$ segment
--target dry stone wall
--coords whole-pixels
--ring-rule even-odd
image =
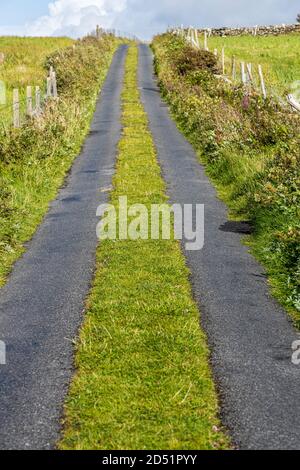
[[[245,28],[214,28],[210,29],[208,28],[200,30],[201,32],[208,31],[213,36],[239,36],[246,35],[269,36],[276,36],[284,34],[293,33],[300,33],[300,24],[296,24],[292,25],[282,25],[262,26],[258,26]]]

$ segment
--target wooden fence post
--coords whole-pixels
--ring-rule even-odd
[[[289,94],[287,98],[288,101],[292,108],[298,111],[299,113],[300,111],[300,103],[296,100],[292,94]]]
[[[13,122],[14,128],[19,128],[20,126],[20,106],[19,95],[19,91],[18,89],[14,89],[13,92]]]
[[[36,114],[39,114],[41,110],[41,96],[40,87],[38,86],[36,86],[35,91],[35,110]]]
[[[208,49],[208,34],[206,30],[204,33],[204,50],[207,51]]]
[[[0,105],[6,105],[7,101],[6,100],[6,86],[4,81],[0,80]]]
[[[247,63],[246,65],[248,77],[248,81],[252,83],[253,81],[252,69],[252,65],[251,63]]]
[[[33,107],[32,104],[32,88],[31,86],[27,86],[26,93],[26,112],[27,116],[32,116]]]
[[[56,99],[58,97],[57,88],[56,72],[54,70],[52,73],[52,93],[54,98]]]
[[[223,46],[222,51],[221,57],[222,63],[222,74],[225,75],[225,70],[226,72],[225,67],[225,49]]]
[[[196,45],[199,50],[200,47],[198,34],[198,30],[197,29],[193,30],[195,31],[195,37]]]
[[[243,62],[241,62],[241,77],[243,85],[245,85],[247,81],[246,79],[245,68],[245,63]]]
[[[262,66],[260,65],[258,65],[258,71],[260,79],[260,83],[263,97],[264,97],[265,100],[267,96],[265,84],[263,75]]]
[[[47,98],[50,98],[52,95],[52,81],[51,77],[47,77]]]
[[[234,55],[232,58],[232,78],[234,82],[236,78],[236,60]]]

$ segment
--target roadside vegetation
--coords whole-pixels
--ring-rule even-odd
[[[168,102],[179,126],[192,143],[198,152],[200,160],[206,165],[207,171],[219,190],[220,195],[226,202],[231,210],[231,216],[236,219],[250,221],[255,233],[247,240],[253,252],[265,266],[275,294],[291,314],[296,323],[300,326],[300,188],[299,184],[300,174],[299,134],[300,118],[298,114],[284,110],[272,99],[264,100],[253,91],[246,93],[242,86],[233,87],[215,76],[218,66],[217,60],[212,53],[193,49],[182,38],[169,34],[155,37],[153,45],[155,56],[156,69],[164,97]],[[249,38],[233,38],[236,43],[240,40],[242,46]],[[272,43],[276,38],[263,39]]]
[[[44,39],[40,46],[43,51],[43,69],[40,65],[39,47],[24,41],[26,52],[18,47],[18,39],[12,39],[12,56],[8,51],[6,71],[13,62],[26,71],[27,63],[31,64],[28,70],[36,63],[36,75],[43,81],[51,64],[57,72],[59,100],[51,100],[47,103],[45,111],[39,118],[30,119],[19,129],[4,126],[0,130],[0,287],[4,283],[14,261],[20,256],[24,249],[24,243],[31,238],[47,210],[49,202],[55,197],[72,162],[79,152],[85,136],[89,129],[90,122],[101,85],[104,80],[114,52],[118,42],[112,36],[106,36],[100,40],[89,38],[76,42],[76,47],[65,47],[53,52],[54,46],[72,44],[71,40],[63,40]],[[25,73],[24,83],[32,83],[31,72]],[[5,38],[6,48],[1,49],[9,51],[9,41]],[[18,85],[17,81],[15,77],[14,86]],[[4,78],[8,80],[9,72]],[[52,53],[46,57],[47,51]],[[25,65],[21,66],[24,59]]]
[[[87,302],[85,321],[78,340],[76,360],[77,372],[73,381],[65,409],[64,436],[59,448],[80,450],[193,449],[215,449],[226,448],[230,445],[227,438],[220,428],[217,398],[209,366],[209,356],[205,336],[199,327],[199,313],[193,300],[188,279],[189,274],[178,242],[157,240],[118,241],[104,240],[99,246],[97,258],[97,270],[93,287]],[[137,81],[137,68],[138,54],[136,46],[131,46],[127,57],[125,82],[122,98],[123,135],[120,142],[117,166],[110,202],[118,209],[119,196],[128,196],[128,205],[139,203],[148,206],[166,202],[165,188],[157,161],[153,140],[148,128],[147,117],[141,104]]]
[[[300,45],[300,35],[297,33],[277,36],[270,36],[266,37],[260,36],[218,37],[209,37],[209,49],[212,51],[217,48],[220,55],[223,46],[225,47],[226,65],[227,70],[226,72],[230,77],[231,69],[231,60],[234,55],[237,61],[243,61],[254,64],[253,71],[254,77],[259,84],[257,69],[258,64],[262,65],[268,93],[269,92],[281,96],[296,92],[296,82],[300,80],[300,59],[299,55]],[[298,82],[297,92],[300,93],[300,86]],[[203,43],[204,39],[201,35],[199,40]],[[236,73],[240,74],[239,69]]]

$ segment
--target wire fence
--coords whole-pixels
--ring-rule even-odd
[[[139,38],[135,35],[132,33],[116,29],[108,29],[102,28],[98,25],[97,25],[95,30],[90,33],[90,36],[94,36],[95,37],[100,38],[104,35],[111,35],[117,38],[122,39],[126,39],[131,41],[135,41],[139,42]]]
[[[42,115],[45,109],[47,101],[50,99],[58,99],[56,71],[51,66],[44,88],[42,90],[40,86],[28,86],[24,89],[14,88],[9,99],[7,96],[8,94],[6,90],[5,83],[1,81],[0,92],[0,130],[5,131],[12,126],[15,128],[21,128],[29,119],[36,118]]]
[[[300,112],[300,101],[292,94],[288,94],[284,100],[270,87],[267,86],[262,65],[249,63],[237,60],[234,56],[230,58],[226,58],[226,50],[223,46],[220,52],[216,47],[212,52],[218,59],[222,73],[219,77],[221,79],[232,85],[240,84],[245,87],[245,91],[253,89],[257,92],[260,93],[264,100],[269,96],[275,97],[282,106],[289,106],[293,111]],[[204,38],[203,43],[200,43],[198,29],[191,27],[186,30],[183,26],[180,28],[175,28],[172,32],[177,35],[182,37],[193,47],[200,50],[210,51],[208,44],[211,33],[210,29],[204,30]]]
[[[41,116],[49,99],[58,99],[56,74],[54,69],[51,67],[43,89],[39,86],[28,86],[24,89],[19,89],[7,90],[5,82],[0,80],[0,131],[6,130],[10,127],[19,128],[26,123],[28,119]],[[104,36],[113,36],[120,39],[125,39],[138,42],[139,40],[134,34],[114,29],[105,29],[97,25],[95,30],[88,35],[100,39]],[[0,53],[0,65],[5,59],[4,54]],[[72,48],[76,49],[75,43]]]

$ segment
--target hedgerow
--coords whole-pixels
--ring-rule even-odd
[[[181,38],[168,33],[155,38],[153,44],[155,56],[155,65],[163,95],[170,105],[172,111],[181,129],[197,149],[201,160],[229,206],[233,217],[250,221],[256,231],[249,242],[258,258],[265,264],[278,298],[293,312],[295,320],[299,321],[299,315],[295,311],[300,311],[300,219],[299,215],[300,201],[300,189],[299,116],[280,106],[274,99],[270,98],[264,101],[260,95],[253,90],[227,83],[220,77],[214,55],[206,51],[194,50]]]

